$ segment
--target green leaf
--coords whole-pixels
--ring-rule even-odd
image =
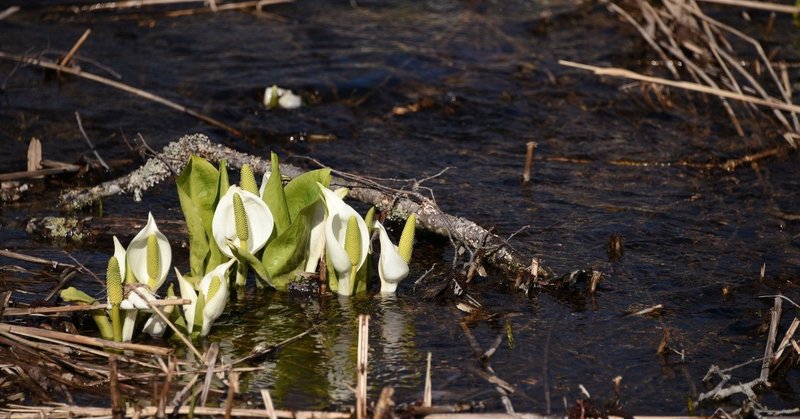
[[[269,284],[278,290],[285,291],[290,283],[296,279],[298,273],[303,272],[308,256],[308,243],[312,226],[311,225],[315,208],[313,204],[305,208],[294,218],[294,222],[281,234],[267,244],[262,257],[262,263],[269,276]]]
[[[264,189],[264,194],[262,198],[269,208],[273,216],[277,235],[279,235],[288,228],[291,223],[291,218],[288,210],[287,203],[282,182],[278,158],[277,154],[273,152],[271,155],[271,173]]]
[[[102,338],[108,340],[114,340],[114,331],[112,325],[107,316],[104,310],[95,310],[90,313],[97,326]]]
[[[269,277],[268,273],[260,261],[252,254],[245,249],[238,248],[229,241],[229,247],[232,253],[239,263],[245,264],[251,267],[261,279],[269,283]]]
[[[200,277],[204,275],[207,262],[210,267],[214,258],[218,264],[221,258],[221,254],[214,240],[208,238],[212,238],[211,223],[216,202],[219,198],[218,191],[221,179],[220,172],[204,159],[196,156],[191,156],[186,167],[176,180],[180,204],[186,220],[189,238],[190,254],[190,268],[192,276]]]
[[[307,172],[291,180],[284,188],[286,201],[290,219],[294,220],[299,212],[313,203],[320,199],[320,193],[316,183],[319,183],[328,188],[331,180],[331,171],[330,167]]]
[[[375,223],[373,222],[375,215],[375,208],[376,207],[372,206],[365,215],[364,220],[368,230],[368,236],[372,237],[372,236],[374,229],[373,224]]]
[[[367,291],[368,281],[370,276],[372,263],[371,258],[368,257],[364,264],[361,267],[355,275],[354,279],[355,283],[350,285],[353,286],[353,294],[363,293]]]
[[[102,338],[108,340],[113,340],[114,336],[112,325],[107,316],[105,310],[92,310],[91,315],[97,326]],[[97,300],[83,292],[73,287],[69,287],[60,291],[60,298],[66,302],[73,302],[81,304],[94,304]]]
[[[60,298],[66,302],[75,302],[89,304],[94,304],[97,300],[84,292],[77,289],[73,287],[69,287],[60,291]]]
[[[228,172],[226,160],[219,160],[219,171],[218,192],[217,203],[219,198],[225,195],[230,185]]]

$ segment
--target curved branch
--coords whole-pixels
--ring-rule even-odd
[[[402,220],[412,213],[416,214],[419,226],[425,230],[452,238],[472,248],[497,248],[489,256],[488,261],[514,276],[528,271],[528,264],[508,244],[506,240],[465,218],[450,215],[440,210],[433,201],[416,194],[370,186],[334,176],[332,185],[350,188],[349,197],[387,211],[389,217],[396,220]],[[79,210],[102,198],[122,193],[132,193],[135,201],[139,202],[144,191],[183,169],[190,156],[196,155],[213,162],[226,161],[229,167],[238,168],[248,163],[256,173],[270,172],[269,160],[237,151],[228,147],[211,142],[204,134],[192,134],[170,143],[156,156],[128,175],[89,188],[69,190],[60,196],[60,207],[69,210]],[[281,174],[293,178],[305,172],[294,165],[281,164]],[[543,279],[550,276],[548,271],[540,267],[539,276]]]

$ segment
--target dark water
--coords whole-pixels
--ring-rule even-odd
[[[778,143],[762,125],[739,139],[715,100],[691,102],[678,93],[673,109],[647,107],[638,89],[620,91],[623,81],[605,80],[557,65],[559,58],[598,65],[640,67],[650,56],[633,31],[598,6],[568,2],[360,2],[356,9],[346,2],[299,1],[256,14],[235,12],[171,18],[148,9],[123,13],[70,14],[31,6],[0,23],[1,50],[16,53],[65,52],[87,27],[93,33],[78,54],[114,69],[128,83],[212,116],[245,132],[244,140],[156,104],[83,80],[45,78],[40,70],[0,61],[4,89],[0,98],[1,171],[23,170],[29,137],[42,138],[45,158],[72,161],[89,153],[73,119],[76,110],[101,154],[108,159],[130,157],[123,140],[140,132],[155,149],[187,133],[202,132],[227,145],[264,156],[272,148],[285,159],[305,154],[341,170],[377,177],[422,178],[452,168],[428,183],[442,208],[508,235],[527,225],[511,242],[522,254],[535,255],[557,273],[591,266],[606,275],[595,298],[544,293],[527,298],[496,285],[509,279],[495,271],[471,291],[488,310],[502,316],[470,324],[475,337],[486,348],[511,325],[515,344],[503,341],[491,361],[498,376],[518,388],[511,400],[518,411],[544,412],[548,402],[556,414],[580,395],[579,384],[600,400],[612,397],[612,378],[622,376],[622,402],[632,413],[686,414],[687,399],[706,389],[700,380],[710,365],[730,366],[763,354],[769,299],[759,298],[780,291],[799,302],[800,228],[796,153],[730,171],[612,165],[618,159],[657,162],[726,160]],[[278,357],[264,362],[265,371],[243,378],[255,404],[259,388],[269,388],[280,407],[318,409],[351,405],[353,397],[357,313],[371,313],[370,396],[374,401],[383,386],[395,386],[399,403],[421,399],[426,353],[432,351],[434,402],[483,401],[492,412],[503,409],[492,385],[472,372],[478,364],[458,322],[464,315],[451,305],[424,301],[411,292],[413,280],[436,263],[432,278],[446,277],[453,256],[448,242],[428,237],[421,240],[412,274],[393,300],[372,295],[346,300],[307,300],[253,290],[248,298],[231,305],[210,340],[221,341],[226,359],[245,354],[258,342],[275,343],[320,323],[320,330],[285,348]],[[53,215],[52,202],[62,184],[52,182],[34,189],[23,201],[2,207],[0,246],[68,262],[64,249],[98,273],[103,271],[112,242],[53,245],[32,238],[21,228],[31,215]],[[173,187],[167,184],[147,193],[140,205],[123,196],[104,201],[107,216],[181,218]],[[295,111],[266,111],[260,103],[264,87],[275,84],[296,90],[313,104]],[[34,300],[53,285],[38,278],[5,271],[0,278],[0,289],[22,288],[18,298]],[[795,369],[761,400],[771,408],[796,407],[800,375]],[[781,16],[779,36],[769,41],[790,59],[797,57],[798,32]],[[526,141],[539,142],[531,184],[520,183]],[[613,232],[624,236],[624,257],[609,263],[605,243]],[[686,356],[655,354],[665,327],[671,331],[671,346]],[[659,317],[625,317],[624,313],[656,304],[665,305]],[[732,22],[758,34],[766,17],[756,13],[750,25],[733,16]],[[426,102],[419,112],[394,116],[393,107]],[[306,134],[334,134],[335,141],[309,142]],[[741,382],[756,377],[757,367],[737,371]],[[780,331],[798,312],[787,303]],[[766,264],[767,280],[758,282],[760,264]],[[586,163],[555,161],[554,157],[590,160]],[[85,60],[82,68],[107,75]],[[83,288],[92,289],[91,279],[81,278]],[[186,263],[176,246],[176,263]]]

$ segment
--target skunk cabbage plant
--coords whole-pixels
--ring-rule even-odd
[[[408,217],[398,246],[393,244],[390,239],[384,226],[380,222],[375,221],[374,226],[379,230],[380,250],[380,255],[378,265],[378,272],[381,284],[381,293],[394,293],[400,281],[408,275],[409,271],[408,263],[410,262],[413,244],[416,220],[416,216],[412,214]]]
[[[367,226],[363,218],[351,207],[347,204],[335,193],[322,185],[318,185],[326,210],[326,216],[324,224],[326,257],[328,265],[334,271],[334,277],[329,278],[330,285],[332,290],[343,296],[351,296],[358,287],[359,271],[364,265],[368,255],[369,235]]]
[[[229,297],[228,276],[230,268],[235,260],[231,259],[226,263],[219,265],[209,272],[202,278],[197,287],[182,276],[179,271],[175,270],[177,275],[182,298],[191,300],[191,304],[184,305],[183,309],[187,330],[190,334],[199,330],[201,336],[207,336],[214,322],[223,312]]]

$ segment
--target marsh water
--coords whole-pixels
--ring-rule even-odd
[[[140,133],[154,150],[186,134],[201,132],[223,144],[265,157],[273,149],[287,162],[310,168],[306,155],[341,171],[379,178],[426,178],[449,169],[426,182],[443,211],[469,218],[505,237],[523,228],[510,242],[522,254],[538,257],[557,274],[591,267],[605,276],[594,298],[582,293],[510,292],[505,273],[491,269],[468,290],[493,316],[468,323],[471,331],[486,350],[499,335],[505,337],[490,361],[497,375],[517,389],[510,397],[516,411],[559,412],[582,396],[580,384],[599,400],[613,398],[612,378],[622,376],[622,406],[637,414],[684,414],[689,400],[708,388],[700,379],[713,363],[725,368],[763,355],[771,296],[779,291],[799,302],[800,238],[797,153],[782,155],[730,171],[684,167],[667,163],[723,161],[779,144],[762,125],[739,138],[717,102],[676,93],[671,108],[643,100],[641,89],[558,65],[558,59],[644,70],[654,58],[635,31],[598,4],[561,0],[523,1],[329,2],[302,0],[268,7],[263,13],[230,12],[169,16],[161,9],[77,13],[54,9],[56,1],[19,1],[22,10],[0,22],[0,51],[59,57],[89,28],[93,31],[77,55],[82,69],[111,77],[111,68],[122,81],[214,117],[244,132],[243,139],[147,100],[85,80],[47,76],[39,69],[0,60],[0,172],[23,170],[29,138],[41,138],[44,158],[69,162],[92,156],[75,123],[76,110],[100,154],[107,160],[131,158],[126,142]],[[459,323],[466,315],[452,303],[423,300],[413,289],[415,280],[431,269],[424,281],[448,280],[454,255],[448,239],[421,235],[410,275],[392,299],[371,293],[348,300],[298,297],[252,288],[230,305],[208,340],[220,342],[226,360],[246,355],[257,343],[275,344],[318,324],[319,328],[262,362],[264,370],[243,376],[243,390],[257,406],[259,389],[270,388],[278,408],[339,409],[353,404],[357,313],[371,313],[369,395],[375,401],[383,386],[393,386],[398,404],[421,400],[427,352],[432,354],[433,403],[483,402],[487,411],[504,410],[494,386],[475,372],[481,368]],[[34,183],[22,199],[0,208],[0,247],[69,263],[69,254],[99,274],[113,250],[110,233],[129,241],[137,229],[99,233],[94,241],[50,243],[24,231],[29,218],[61,214],[53,205],[61,188],[102,180],[93,176]],[[103,201],[102,217],[182,218],[172,182],[147,191],[139,203],[124,195]],[[15,271],[11,265],[36,268],[15,260],[1,260],[0,289],[18,289],[13,298],[22,303],[40,299],[53,287],[53,280]],[[761,397],[764,404],[775,409],[799,406],[800,373],[795,369]],[[275,84],[303,95],[307,105],[294,111],[267,111],[261,104],[264,87]],[[783,60],[797,59],[800,32],[782,15],[765,49],[780,47]],[[769,16],[753,11],[748,22],[733,12],[721,16],[758,36]],[[538,142],[531,183],[521,184],[526,142]],[[605,245],[614,233],[623,236],[624,256],[610,262]],[[176,266],[187,265],[181,237],[173,237]],[[670,347],[682,353],[656,354],[665,329],[670,329]],[[659,304],[664,308],[655,316],[625,316],[629,312]],[[738,382],[756,378],[759,365],[737,369]],[[78,277],[73,285],[102,294],[90,277]],[[702,413],[738,404],[736,399],[700,407]],[[787,303],[780,330],[784,330],[798,310]],[[108,177],[125,174],[132,166],[122,166]],[[766,264],[766,279],[758,280],[761,265]],[[100,216],[97,208],[77,215]],[[648,164],[619,165],[620,159]]]

